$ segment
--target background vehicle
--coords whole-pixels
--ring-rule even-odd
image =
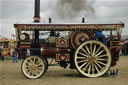
[[[14,24],[14,26],[16,30],[16,38],[19,55],[20,55],[25,58],[21,66],[22,73],[28,78],[38,78],[42,76],[47,70],[51,63],[48,63],[47,57],[53,57],[58,64],[62,67],[66,68],[69,64],[71,69],[77,69],[79,73],[83,75],[83,76],[92,77],[98,77],[104,75],[110,68],[111,67],[116,65],[116,63],[119,59],[120,40],[121,36],[121,31],[124,26],[124,23],[103,24],[90,24],[84,23],[84,19],[83,17],[82,23],[76,24],[71,23],[67,24],[55,24],[51,23],[51,18],[49,19],[49,23],[45,23],[41,24],[39,22],[40,19],[39,14],[39,10],[36,10],[35,13],[34,22],[36,23],[28,24]],[[92,39],[95,35],[95,30],[101,30],[110,33],[110,37],[107,37],[107,42],[108,46],[105,45],[101,42],[96,40],[92,40]],[[40,37],[43,33],[47,33],[49,36],[45,39],[41,39]],[[39,9],[38,0],[36,0],[36,4],[35,9]],[[67,35],[63,36],[59,36],[66,31]],[[113,33],[115,30],[117,35],[116,36],[115,34],[113,38]]]
[[[0,49],[2,49],[2,54],[3,56],[7,56],[10,55],[9,48],[9,39],[4,37],[0,39]]]

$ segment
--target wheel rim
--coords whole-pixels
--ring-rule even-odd
[[[45,70],[45,64],[43,60],[37,56],[31,56],[29,57],[28,57],[23,61],[22,66],[22,71],[24,75],[28,78],[35,79],[33,78],[38,78],[42,76]]]
[[[92,40],[90,41],[88,41],[80,45],[77,49],[75,55],[75,64],[78,71],[83,75],[89,77],[97,77],[101,76],[105,73],[106,73],[109,68],[111,64],[111,55],[107,47],[102,43],[98,41]]]

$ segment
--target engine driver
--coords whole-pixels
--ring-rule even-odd
[[[95,35],[93,39],[95,39],[101,41],[103,43],[107,46],[106,38],[105,37],[101,30],[97,30]]]

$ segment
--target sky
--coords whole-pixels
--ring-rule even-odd
[[[122,36],[123,35],[128,35],[128,0],[86,0],[90,3],[86,4],[85,2],[86,7],[85,5],[80,12],[79,10],[75,11],[76,14],[74,15],[75,14],[71,12],[72,9],[69,3],[63,6],[60,5],[64,3],[58,4],[59,0],[40,0],[41,2],[40,13],[41,21],[44,23],[48,22],[48,19],[49,17],[53,18],[53,22],[56,23],[75,23],[79,23],[81,22],[81,18],[84,17],[86,18],[86,22],[90,22],[88,23],[95,22],[103,22],[107,21],[110,22],[117,21],[121,21],[125,23],[125,28],[123,28]],[[34,0],[0,0],[0,36],[5,37],[12,38],[11,34],[15,34],[14,24],[17,23],[26,22],[31,23],[33,22],[34,12]],[[90,11],[91,9],[86,9],[88,5],[89,7],[90,5],[93,10],[94,11]],[[72,5],[72,3],[77,5],[79,3],[73,2],[71,2]],[[67,9],[68,5],[70,9]],[[82,1],[84,0],[80,0],[78,1]],[[73,0],[76,1],[78,0]],[[66,17],[61,17],[64,16]],[[83,3],[82,5],[84,5]],[[80,6],[79,4],[78,6]]]

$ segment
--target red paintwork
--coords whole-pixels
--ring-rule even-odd
[[[79,41],[81,43],[87,40],[91,40],[90,39],[94,37],[93,36],[91,32],[87,31],[77,31],[73,33],[71,39],[71,43],[74,48],[77,48],[78,46],[78,44],[76,42],[76,37],[82,33],[86,34],[89,38],[89,39],[84,39],[86,40],[82,41],[82,38],[85,36],[80,35],[82,36],[78,39],[78,43]]]

